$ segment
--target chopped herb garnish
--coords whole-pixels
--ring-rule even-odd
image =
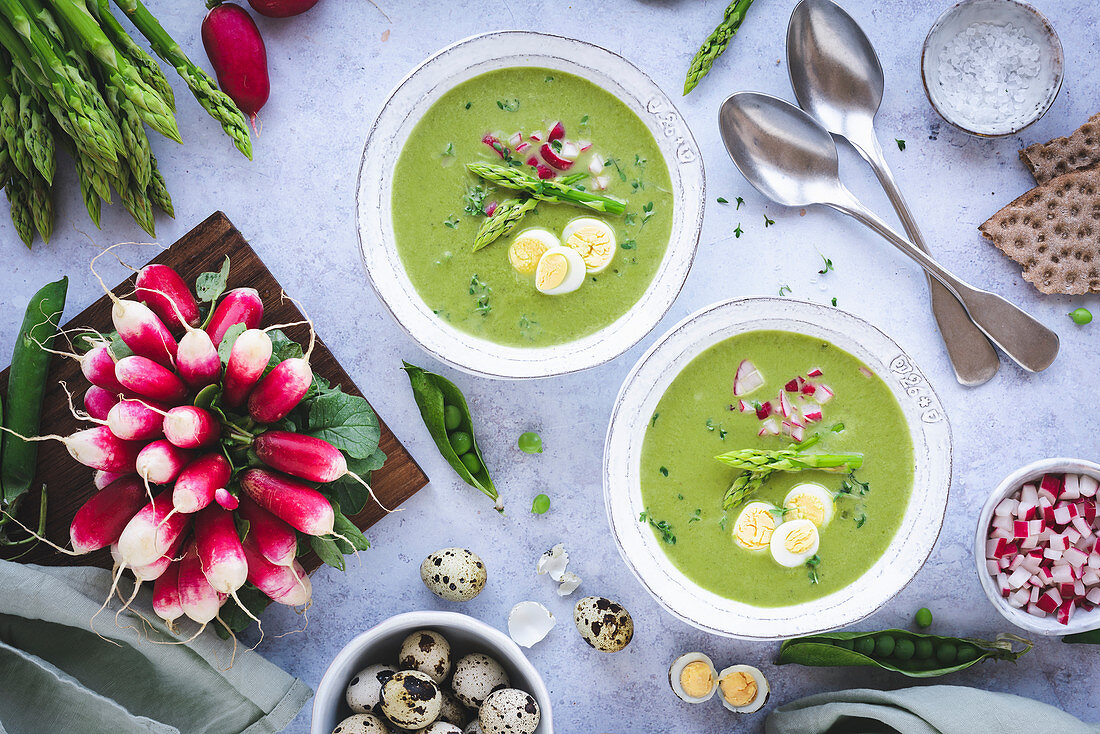
[[[792,293],[792,289],[787,285],[785,284],[780,287],[779,292],[779,296],[783,296]]]
[[[722,204],[729,204],[728,200],[723,197],[719,196],[718,198],[717,196],[717,203]]]
[[[442,152],[443,156],[453,157],[455,154],[454,149],[453,142],[449,142]]]
[[[740,237],[743,233],[743,231],[741,227],[739,222],[734,231],[735,238],[740,238]]]
[[[766,228],[775,224],[775,221],[771,219],[765,214],[764,213],[765,227]]]
[[[552,149],[556,152],[560,153],[562,149],[563,145],[561,139],[556,139],[549,142]]]
[[[659,471],[664,477],[668,477],[669,475],[669,471],[667,467],[663,466],[659,467]]]
[[[472,102],[469,102],[469,101],[465,103],[465,109],[468,110],[471,108],[472,104]]]
[[[832,298],[831,299],[831,305],[835,307],[837,306],[837,299],[838,298],[834,297]]]
[[[544,80],[545,83],[550,83],[554,81],[555,80],[554,76],[550,75],[547,75]]]
[[[539,327],[538,322],[532,319],[524,313],[519,320],[518,324],[522,334],[530,339],[539,332]]]
[[[636,241],[634,239],[630,239],[623,242],[620,244],[620,248],[629,250],[631,249],[635,249],[637,245]]]
[[[855,519],[855,524],[857,528],[861,528],[867,521],[867,517],[865,513],[860,513]]]
[[[715,431],[716,427],[712,419],[707,418],[706,425],[707,430],[712,432]]]
[[[846,426],[842,422],[838,422],[832,426],[829,430],[832,432],[837,433],[843,432]]]
[[[728,521],[728,516],[724,515],[719,522],[719,527],[725,532]]]
[[[819,584],[819,571],[818,571],[821,561],[820,557],[816,554],[806,561],[805,565],[808,570],[808,577],[811,584]]]
[[[498,100],[497,105],[499,109],[509,112],[514,112],[518,110],[520,106],[520,101],[516,98],[511,100]]]
[[[657,421],[659,417],[659,412],[655,412],[652,417],[651,420],[651,427],[655,426],[655,424]]]
[[[894,139],[900,151],[904,151],[906,148],[906,141],[901,139]]]
[[[682,500],[681,501],[684,499],[684,495],[681,493],[676,496],[678,496],[678,500]]]
[[[456,229],[458,225],[460,220],[456,217],[452,216],[452,217],[448,219],[443,222],[444,226],[452,229]]]
[[[490,287],[479,279],[478,275],[474,274],[471,279],[469,289],[469,294],[476,297],[476,303],[475,310],[483,316],[487,316],[492,309],[489,299],[492,291]]]
[[[643,227],[654,214],[654,205],[652,200],[643,206],[642,223]]]
[[[692,516],[689,518],[688,523],[690,524],[694,522],[697,522],[701,520],[701,512],[702,512],[701,508],[697,508]]]
[[[627,226],[632,226],[636,224],[637,218],[637,213],[629,212],[624,215],[624,224]]]
[[[581,117],[580,121],[580,125],[585,126],[589,125],[589,115],[586,114]]]
[[[663,541],[668,544],[672,545],[676,544],[676,537],[672,530],[672,525],[665,520],[657,521],[645,510],[639,514],[639,522],[646,523],[646,522],[660,533]]]
[[[727,435],[727,431],[722,427],[720,425],[718,431],[720,440],[725,440],[725,439]]]
[[[737,198],[736,196],[736,209],[734,210],[739,210],[740,208],[744,203],[744,201],[742,197],[738,196]]]
[[[635,156],[635,161],[634,165],[637,167],[644,168],[646,165],[647,159],[642,158],[637,153]]]
[[[484,201],[488,192],[486,188],[480,185],[476,185],[468,188],[463,198],[465,203],[464,209],[465,213],[471,216],[480,216],[484,215]]]
[[[609,158],[605,160],[605,166],[614,166],[620,178],[623,182],[627,182],[627,177],[616,158]]]
[[[823,275],[835,269],[834,268],[833,262],[828,258],[823,255],[821,255],[824,263],[823,268],[818,271],[818,273]]]

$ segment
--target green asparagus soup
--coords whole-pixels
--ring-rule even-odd
[[[736,335],[702,352],[678,374],[662,397],[646,431],[641,460],[641,489],[646,510],[640,520],[653,527],[661,547],[678,569],[698,585],[724,597],[762,607],[788,606],[831,594],[853,582],[879,559],[896,533],[908,503],[913,479],[913,445],[904,415],[888,386],[852,355],[823,340],[789,332],[757,331]]]
[[[668,168],[652,134],[627,106],[603,89],[575,75],[539,68],[505,68],[470,79],[444,94],[416,125],[395,163],[392,191],[392,215],[397,250],[411,282],[428,307],[454,327],[497,343],[518,346],[547,346],[575,340],[613,323],[636,303],[652,281],[668,246],[674,205]],[[522,188],[508,188],[496,180],[502,174],[522,179]],[[470,164],[485,166],[480,176],[470,170]]]

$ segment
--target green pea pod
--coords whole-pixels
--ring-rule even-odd
[[[1100,629],[1095,629],[1090,631],[1065,636],[1061,639],[1064,643],[1079,644],[1100,644]]]
[[[405,362],[403,367],[410,379],[414,397],[426,426],[442,456],[465,482],[481,491],[495,501],[497,511],[503,513],[503,502],[488,473],[474,433],[469,409],[463,394],[452,382],[441,376]],[[445,423],[444,410],[446,405],[456,406],[461,414],[461,421],[456,429],[466,432],[472,439],[471,452],[477,457],[479,465],[477,473],[471,473],[452,446]]]
[[[51,356],[46,350],[52,346],[64,307],[68,283],[67,276],[58,281],[46,285],[35,294],[28,305],[23,323],[15,343],[7,388],[7,413],[4,424],[10,431],[28,437],[37,435],[39,431],[42,405]],[[0,465],[0,479],[2,491],[0,506],[8,508],[30,489],[34,479],[38,449],[37,443],[25,441],[5,431],[2,441],[2,461]]]
[[[931,678],[967,669],[984,660],[1016,660],[1031,649],[1032,642],[1011,634],[1000,634],[996,641],[938,636],[897,629],[869,632],[836,632],[787,640],[781,646],[777,664],[792,663],[817,667],[846,666],[874,666],[915,678]],[[946,663],[938,661],[934,652],[930,658],[920,659],[916,658],[900,659],[895,655],[878,657],[874,650],[864,653],[841,645],[850,643],[858,647],[860,640],[872,639],[886,635],[896,640],[908,640],[916,645],[921,639],[930,642],[934,651],[945,645],[949,645],[956,649],[966,645],[976,647],[977,655],[969,660]],[[1024,646],[1018,650],[1014,649],[1013,642]]]

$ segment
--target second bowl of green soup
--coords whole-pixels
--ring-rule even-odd
[[[810,634],[850,624],[877,609],[910,581],[930,553],[942,524],[950,480],[950,431],[937,396],[917,366],[892,340],[867,323],[834,308],[784,299],[754,298],[721,303],[698,312],[669,331],[638,363],[625,382],[612,416],[605,452],[604,484],[608,515],[625,560],[646,588],[675,615],[707,631],[738,637],[770,639]]]
[[[635,344],[661,319],[684,284],[698,241],[705,196],[702,160],[693,138],[672,103],[650,79],[623,58],[591,44],[546,34],[507,30],[466,39],[431,56],[398,85],[369,133],[360,173],[357,204],[361,245],[370,283],[401,326],[430,353],[462,369],[487,376],[507,378],[541,377],[581,370],[610,360]]]

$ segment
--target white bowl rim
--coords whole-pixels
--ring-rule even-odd
[[[986,567],[986,542],[994,510],[1001,501],[1024,484],[1047,473],[1086,474],[1100,480],[1100,464],[1088,460],[1065,457],[1055,457],[1032,462],[1016,470],[1004,478],[991,493],[982,510],[977,523],[973,550],[976,568],[982,588],[991,604],[1006,620],[1027,631],[1046,636],[1061,636],[1100,629],[1100,606],[1088,612],[1076,610],[1069,624],[1063,626],[1052,616],[1041,618],[1010,606],[1001,595]]]
[[[526,30],[499,30],[476,34],[447,45],[421,61],[393,87],[367,134],[356,184],[356,216],[361,258],[368,282],[380,302],[407,335],[430,355],[468,374],[496,379],[546,378],[574,373],[607,363],[637,345],[660,323],[682,291],[695,259],[701,234],[706,200],[706,175],[702,155],[690,127],[672,100],[651,77],[626,58],[602,46],[566,36]],[[658,118],[667,138],[675,134],[677,157],[662,154],[670,171],[681,170],[689,186],[698,185],[698,195],[682,197],[675,207],[685,213],[679,231],[674,223],[663,261],[640,299],[610,325],[578,339],[546,347],[531,348],[502,346],[413,312],[402,317],[382,293],[388,289],[374,278],[370,264],[371,252],[364,234],[364,213],[371,202],[364,194],[371,143],[392,99],[427,65],[462,47],[487,40],[504,41],[545,39],[589,49],[629,68],[650,95],[645,110]],[[661,139],[637,109],[631,108],[651,131],[661,147]],[[662,277],[668,279],[664,294],[655,296]],[[412,310],[417,311],[422,301],[416,294]],[[424,329],[424,339],[413,333]],[[677,248],[686,250],[674,258]],[[487,349],[503,354],[485,354]]]
[[[509,652],[509,662],[521,671],[528,680],[533,690],[527,691],[540,703],[540,728],[544,723],[548,732],[553,732],[551,701],[548,690],[540,674],[516,643],[508,636],[494,627],[471,616],[459,612],[427,610],[401,613],[387,618],[373,627],[357,635],[345,644],[329,664],[314,695],[310,726],[312,734],[330,734],[321,720],[322,713],[318,710],[317,702],[330,695],[343,702],[347,681],[337,679],[336,669],[362,653],[365,648],[380,638],[412,629],[433,629],[458,628],[474,636],[484,638]]]
[[[775,640],[821,633],[850,625],[875,613],[911,583],[930,555],[940,535],[947,508],[952,478],[953,451],[950,424],[945,413],[939,423],[944,427],[940,435],[932,434],[931,439],[942,452],[942,465],[933,471],[933,477],[942,477],[942,503],[932,515],[922,520],[935,526],[928,536],[913,540],[917,545],[907,561],[912,571],[888,593],[859,608],[846,619],[823,624],[808,623],[791,632],[755,634],[701,621],[690,614],[676,608],[652,586],[625,547],[615,516],[612,499],[612,465],[616,420],[622,416],[624,397],[640,370],[666,342],[698,319],[716,311],[761,304],[786,316],[788,311],[801,311],[795,318],[801,318],[804,323],[812,323],[810,314],[829,313],[829,317],[859,328],[865,334],[886,342],[907,362],[911,371],[906,374],[921,378],[909,384],[920,386],[930,398],[931,409],[942,411],[942,405],[933,387],[916,364],[900,346],[880,329],[861,318],[843,310],[797,299],[759,296],[729,299],[705,306],[681,320],[658,339],[639,359],[625,379],[614,405],[605,442],[603,473],[605,509],[620,556],[639,582],[669,613],[696,628],[720,636],[751,640]],[[889,548],[869,570],[846,587],[805,604],[816,604],[839,596],[886,563]],[[753,609],[795,609],[800,606],[769,608],[758,608],[738,603],[742,607]],[[681,586],[700,588],[684,576]],[[906,514],[910,513],[917,494],[913,491]],[[890,546],[904,533],[904,521]],[[915,429],[907,416],[907,423],[911,432]],[[885,374],[879,373],[879,377],[890,383]],[[892,394],[898,395],[891,384]],[[692,358],[700,352],[693,351]]]

